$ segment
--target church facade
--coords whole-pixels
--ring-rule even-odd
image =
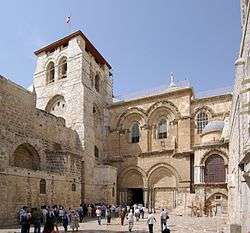
[[[1,191],[0,225],[7,225],[12,223],[19,208],[25,205],[32,207],[46,205],[61,204],[67,207],[77,207],[81,203],[142,203],[149,208],[156,209],[163,207],[189,214],[193,208],[204,210],[211,214],[222,215],[227,213],[228,192],[227,187],[228,159],[228,119],[232,98],[231,94],[227,93],[200,98],[196,98],[192,87],[175,85],[173,79],[170,86],[161,92],[123,101],[114,101],[112,97],[113,92],[111,67],[108,63],[80,30],[35,52],[37,60],[33,81],[33,91],[28,91],[1,76],[0,81],[1,120],[0,149],[1,160],[0,167],[0,185]]]

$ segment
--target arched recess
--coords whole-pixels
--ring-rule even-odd
[[[118,179],[118,190],[117,194],[118,202],[121,203],[126,203],[131,205],[136,203],[139,204],[139,203],[144,204],[145,202],[144,191],[146,180],[146,174],[141,168],[134,166],[133,167],[129,167],[125,169],[119,174]]]
[[[147,121],[147,116],[146,112],[142,109],[137,107],[132,107],[123,112],[119,117],[117,121],[116,127],[117,129],[122,128],[124,128],[124,124],[128,118],[131,118],[131,116],[137,116],[137,120],[138,118],[144,126],[145,125]]]
[[[149,192],[148,196],[149,200],[148,201],[150,206],[157,209],[162,208],[171,208],[169,209],[176,207],[176,194],[180,178],[175,169],[171,166],[167,164],[158,164],[153,167],[152,167],[148,173],[148,184]]]
[[[211,195],[206,199],[205,206],[205,211],[208,216],[214,215],[217,216],[221,216],[222,214],[226,214],[228,211],[228,196],[222,193],[218,192],[215,193]]]
[[[56,95],[50,99],[47,104],[45,108],[45,111],[59,117],[65,118],[64,117],[66,111],[67,105],[66,107],[66,102],[63,96],[61,95]]]
[[[219,155],[217,154],[213,154],[209,156],[205,162],[204,173],[204,179],[205,183],[225,183],[226,181],[226,170],[223,158]]]
[[[215,150],[211,150],[205,153],[202,158],[200,162],[200,166],[205,166],[205,163],[208,158],[212,155],[218,155],[222,157],[224,161],[224,165],[227,166],[228,164],[228,156],[226,152],[219,150],[213,149]]]
[[[141,188],[145,187],[146,181],[146,176],[147,176],[144,170],[139,167],[135,166],[131,166],[124,169],[123,170],[119,175],[118,178],[118,184],[119,188],[131,188],[133,187],[128,187],[126,186],[131,186]],[[133,182],[130,178],[130,175],[132,175],[136,178],[137,176],[138,180],[133,183]],[[131,184],[129,184],[130,180],[131,180]]]
[[[203,111],[207,113],[209,118],[209,119],[213,118],[215,114],[214,110],[210,107],[205,105],[206,106],[203,106],[196,108],[193,114],[192,113],[192,118],[196,119],[197,114],[201,111]]]
[[[27,143],[26,143],[19,145],[15,150],[12,156],[12,166],[29,169],[33,170],[37,170],[40,169],[40,158],[38,153],[35,148],[31,145]]]
[[[161,112],[163,109],[171,118],[172,119],[177,119],[181,118],[181,114],[177,107],[171,102],[169,101],[163,100],[165,101],[160,101],[155,103],[147,110],[147,114],[148,116],[149,122],[153,120],[154,116],[157,115],[157,111]]]

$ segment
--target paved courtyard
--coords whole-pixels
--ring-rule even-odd
[[[185,216],[178,216],[170,215],[170,219],[169,221],[171,232],[178,233],[201,233],[205,232],[210,233],[229,233],[228,228],[226,224],[226,220],[222,218],[206,218],[208,217],[193,218]],[[103,233],[113,233],[128,232],[128,226],[126,220],[124,226],[120,226],[120,219],[112,219],[111,225],[106,225],[106,221],[102,219],[102,225],[99,227],[94,219],[90,219],[80,224],[80,231],[78,232],[85,233],[90,233],[94,232]],[[147,229],[146,219],[142,219],[138,223],[136,221],[134,226],[133,231],[139,233],[143,233],[148,232]],[[20,229],[1,229],[0,233],[9,233],[20,232]],[[156,214],[157,223],[156,223],[154,232],[160,232],[159,215]],[[64,232],[62,227],[59,232]],[[33,232],[33,229],[30,231]]]

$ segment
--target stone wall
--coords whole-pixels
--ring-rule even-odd
[[[81,155],[82,151],[78,148],[79,142],[78,135],[73,130],[66,128],[63,121],[59,118],[35,108],[34,95],[4,78],[0,76],[0,89],[1,109],[0,116],[1,120],[0,125],[0,153],[1,157],[0,172],[0,181],[1,191],[0,196],[1,200],[0,215],[0,226],[12,224],[17,212],[20,207],[26,205],[31,207],[45,205],[62,204],[67,207],[80,205],[81,175]],[[40,194],[40,182],[43,178],[46,183],[46,194]],[[36,167],[30,166],[30,159],[35,160],[38,162]],[[72,191],[72,183],[76,184],[76,191]],[[30,156],[26,161],[27,156]]]

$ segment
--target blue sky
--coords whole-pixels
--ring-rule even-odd
[[[26,87],[32,82],[32,77],[35,67],[36,58],[33,52],[41,47],[69,34],[69,29],[65,22],[66,16],[70,14],[72,23],[72,31],[81,29],[114,68],[114,95],[120,95],[155,88],[169,83],[170,72],[175,72],[176,79],[180,80],[189,79],[196,90],[200,91],[232,86],[234,77],[234,62],[239,49],[241,32],[240,25],[240,0],[153,0],[52,0],[32,0],[20,1],[9,0],[1,2],[1,17],[0,24],[1,32],[0,55],[0,73],[15,82]]]

